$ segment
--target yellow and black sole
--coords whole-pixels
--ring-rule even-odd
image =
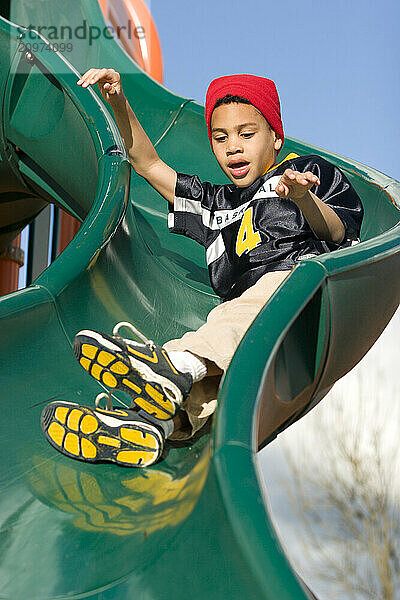
[[[53,447],[69,457],[88,462],[96,462],[109,461],[122,466],[139,467],[146,467],[156,462],[162,453],[163,447],[163,436],[156,427],[132,416],[132,412],[118,409],[110,410],[94,409],[63,401],[56,401],[49,404],[43,409],[41,417],[41,427],[47,439]]]
[[[118,389],[129,394],[136,406],[140,408],[148,414],[164,421],[173,418],[176,412],[176,406],[164,393],[162,387],[157,383],[146,381],[139,372],[133,369],[129,360],[123,351],[111,347],[106,347],[97,340],[80,336],[79,341],[75,340],[74,345],[74,353],[80,364],[91,376],[111,390]]]

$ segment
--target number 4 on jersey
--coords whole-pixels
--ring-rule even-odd
[[[243,217],[241,223],[238,233],[236,243],[236,252],[238,256],[241,256],[243,253],[248,252],[255,248],[255,247],[261,243],[261,238],[259,232],[254,231],[253,227],[252,218],[252,207],[249,207],[245,212]]]

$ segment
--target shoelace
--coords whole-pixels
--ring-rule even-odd
[[[96,408],[99,408],[104,409],[101,405],[101,401],[103,398],[106,399],[106,410],[113,411],[114,407],[112,403],[112,394],[111,392],[105,393],[107,392],[102,392],[96,396],[94,403],[95,403]],[[135,405],[132,403],[129,407],[125,405],[122,402],[122,408],[124,409],[128,409],[132,411],[138,412],[139,408]]]
[[[147,338],[135,327],[129,322],[124,321],[116,324],[113,329],[113,336],[117,337],[121,337],[119,334],[119,330],[123,327],[130,329],[132,333],[138,337],[146,344],[150,345],[152,349],[155,345],[153,341]]]
[[[119,322],[113,327],[112,335],[116,337],[121,337],[119,334],[119,330],[123,327],[130,329],[131,332],[142,340],[146,344],[153,348],[155,345],[153,341],[145,337],[134,325],[126,321]],[[106,410],[113,410],[112,397],[112,392],[110,391],[108,392],[103,392],[98,394],[95,399],[95,405],[97,408],[101,408],[101,400],[106,399]]]
[[[112,411],[113,409],[112,399],[112,394],[111,392],[105,393],[107,392],[102,392],[97,395],[94,402],[97,409],[98,408],[103,408],[101,405],[101,401],[104,397],[106,400],[106,410]]]

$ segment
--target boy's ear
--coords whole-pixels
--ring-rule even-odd
[[[275,132],[275,138],[274,147],[276,151],[279,151],[281,149],[282,145],[282,139],[276,136],[278,135]]]

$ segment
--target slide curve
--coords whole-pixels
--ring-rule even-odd
[[[299,600],[314,597],[291,567],[269,516],[255,453],[319,402],[337,381],[361,359],[383,331],[400,302],[400,184],[373,169],[288,138],[282,153],[320,154],[343,169],[361,197],[365,211],[361,244],[301,262],[271,299],[244,337],[220,389],[218,410],[212,426],[189,444],[170,445],[161,462],[145,470],[124,469],[109,465],[93,465],[67,459],[48,445],[40,429],[40,413],[45,403],[56,398],[90,405],[101,388],[77,363],[72,352],[73,335],[83,327],[110,331],[117,321],[128,320],[158,344],[199,326],[217,300],[210,287],[202,248],[189,240],[168,234],[166,202],[132,170],[110,110],[95,90],[83,90],[75,82],[89,67],[112,66],[121,73],[125,93],[161,157],[179,171],[198,174],[202,179],[222,183],[226,181],[210,152],[202,105],[170,92],[139,69],[115,39],[100,38],[93,44],[75,39],[70,52],[46,51],[46,31],[29,33],[29,42],[25,26],[106,26],[97,0],[18,0],[0,20],[0,80],[2,123],[0,134],[0,203],[31,199],[37,210],[47,201],[59,205],[82,221],[81,229],[64,251],[29,287],[0,299],[2,411],[0,485],[0,598],[42,600],[90,598],[98,600],[153,599]],[[118,392],[114,400],[124,406],[128,399]]]

